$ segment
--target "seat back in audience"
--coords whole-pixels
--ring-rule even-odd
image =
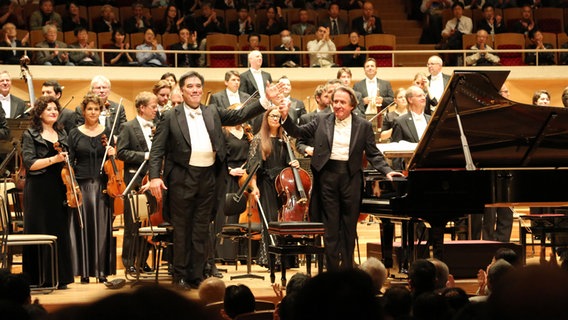
[[[221,54],[207,54],[207,67],[220,67],[231,68],[237,66],[237,55],[233,52],[238,50],[238,44],[236,35],[226,34],[212,34],[207,36],[207,43],[206,47],[207,51],[226,51],[229,53]]]
[[[383,51],[387,50],[392,51],[396,50],[396,36],[391,34],[371,34],[365,36],[365,42],[367,50],[379,50]],[[369,53],[368,56],[369,57],[375,58],[377,67],[393,67],[395,63],[393,55],[386,53]]]
[[[515,33],[502,33],[495,35],[494,45],[496,50],[507,49],[523,49],[525,45],[525,38],[523,34]],[[497,54],[500,58],[501,65],[506,66],[518,66],[524,64],[524,54],[520,52],[501,52]]]

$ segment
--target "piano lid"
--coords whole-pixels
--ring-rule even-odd
[[[509,71],[456,71],[453,75],[429,124],[409,164],[409,169],[442,168],[465,168],[466,164],[456,117],[457,109],[474,163],[477,168],[506,168],[529,167],[535,168],[544,167],[549,168],[568,167],[568,108],[544,107],[518,103],[501,97],[499,91]]]

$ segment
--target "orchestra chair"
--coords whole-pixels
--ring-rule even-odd
[[[130,48],[132,49],[136,49],[136,47],[144,42],[144,33],[140,32],[136,33],[131,33],[130,36]],[[156,38],[158,41],[157,35]]]
[[[164,16],[167,6],[164,6],[160,7],[154,7],[150,8],[150,13],[154,24],[163,20]]]
[[[268,254],[274,256],[269,258],[270,266],[270,275],[271,283],[275,283],[275,272],[276,268],[275,263],[276,257],[280,255],[281,267],[281,283],[284,288],[286,285],[286,268],[287,256],[304,254],[306,258],[306,273],[311,276],[311,256],[316,254],[318,262],[318,273],[323,273],[323,265],[324,247],[319,244],[319,239],[324,235],[324,227],[322,222],[285,222],[273,221],[269,223],[268,232],[271,238],[274,239],[274,243],[268,246]]]
[[[524,49],[525,45],[525,37],[523,34],[515,33],[502,33],[500,34],[496,34],[494,40],[494,49],[498,50],[507,49]],[[524,65],[524,53],[520,52],[500,52],[496,54],[500,57],[500,62],[502,66],[519,66]]]
[[[215,54],[207,54],[207,67],[216,68],[214,67],[227,68],[233,68],[237,67],[238,63],[238,55],[234,52],[238,50],[238,41],[236,35],[228,34],[211,34],[207,36],[206,47],[206,51],[227,51],[227,53]]]
[[[144,256],[147,247],[147,243],[150,243],[152,250],[152,267],[155,273],[153,276],[149,276],[142,271],[145,262],[138,258],[136,260],[136,272],[133,285],[143,279],[153,278],[158,284],[160,273],[159,274],[162,259],[163,249],[173,244],[173,228],[169,227],[153,226],[150,219],[150,207],[146,194],[139,194],[134,192],[128,195],[128,200],[131,206],[131,212],[133,216],[133,221],[139,226],[135,242],[134,249],[137,253],[136,257],[140,257]],[[127,279],[131,276],[126,272],[125,274]]]
[[[239,254],[241,251],[241,240],[247,240],[247,257],[243,257],[248,260],[248,255],[253,254],[250,251],[252,247],[252,242],[253,238],[260,238],[261,232],[261,223],[251,223],[251,226],[249,230],[248,221],[246,223],[228,224],[223,225],[220,232],[216,236],[224,241],[225,240],[232,241],[235,245],[235,250],[236,254],[235,259],[235,270],[239,269],[238,268],[238,261],[244,258]],[[246,215],[248,213],[241,213]]]
[[[58,278],[57,243],[57,236],[45,234],[14,234],[9,232],[10,228],[10,214],[4,197],[0,195],[0,227],[2,235],[1,243],[2,241],[1,258],[2,268],[10,269],[11,267],[8,262],[10,261],[9,253],[11,247],[38,246],[39,256],[42,253],[40,249],[49,249],[51,273],[51,287],[42,287],[46,282],[43,272],[43,266],[41,264],[41,259],[38,259],[39,267],[39,283],[30,285],[30,290],[52,291],[57,289],[59,279]]]
[[[165,50],[171,50],[171,46],[179,42],[179,38],[178,34],[174,33],[165,33],[161,35],[161,39],[162,45]],[[171,66],[176,67],[177,65],[176,66],[175,54],[171,53],[172,54],[168,53],[167,56],[167,60]]]
[[[391,34],[370,34],[365,36],[365,44],[368,51],[377,50],[385,51],[384,50],[392,51],[396,50],[396,36]],[[378,53],[369,53],[367,57],[376,59],[376,67],[395,67],[395,62],[394,58],[392,54]]]
[[[267,9],[255,9],[255,11],[249,11],[249,16],[250,14],[252,18],[253,16],[255,30],[260,30],[260,26],[265,24],[267,21],[267,17],[266,15]],[[284,20],[286,18],[284,14],[283,15]]]
[[[264,310],[262,311],[256,311],[242,314],[238,315],[233,319],[235,320],[272,320],[274,317],[274,310]]]
[[[276,307],[275,303],[272,301],[255,299],[255,310],[258,311],[274,311]]]
[[[541,7],[534,11],[534,18],[541,32],[560,33],[564,32],[564,17],[563,8]]]

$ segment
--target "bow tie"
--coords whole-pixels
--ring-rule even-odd
[[[10,100],[9,95],[5,96],[4,96],[0,94],[0,101],[8,101]]]
[[[147,122],[142,126],[145,127],[152,128],[154,126],[153,123],[149,122]]]
[[[255,74],[261,74],[261,70],[257,70],[251,69],[252,73]]]
[[[437,80],[441,79],[441,75],[437,75],[435,76],[431,76],[431,81]]]
[[[191,118],[195,118],[201,115],[201,110],[197,109],[190,109],[189,112]]]

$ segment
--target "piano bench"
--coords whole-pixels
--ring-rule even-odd
[[[318,269],[318,273],[323,272],[323,262],[324,248],[318,244],[319,237],[323,236],[324,232],[324,227],[322,222],[270,222],[268,230],[269,235],[275,238],[275,244],[268,246],[268,254],[273,256],[269,258],[270,266],[270,275],[271,283],[275,283],[275,263],[276,257],[280,256],[281,266],[281,278],[282,286],[286,287],[286,268],[287,256],[303,254],[306,258],[306,273],[311,276],[311,256],[315,254],[317,257]]]

